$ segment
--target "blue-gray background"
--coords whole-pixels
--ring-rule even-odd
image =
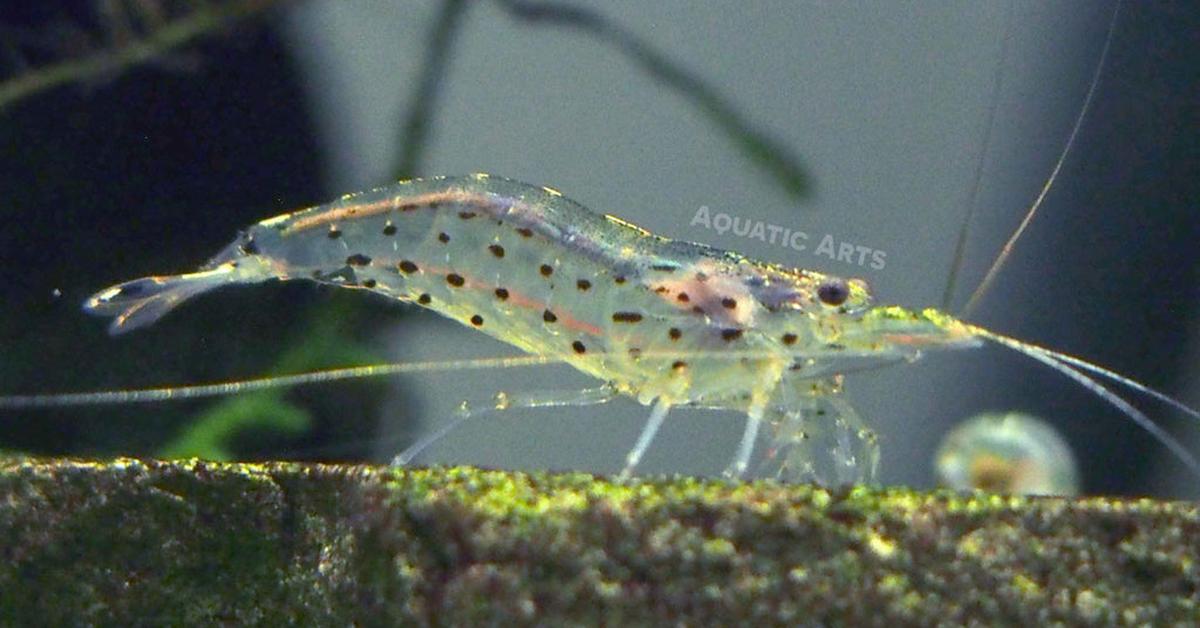
[[[483,171],[556,187],[594,210],[616,214],[667,237],[699,241],[767,260],[868,279],[879,301],[914,306],[939,305],[953,259],[954,243],[982,159],[977,212],[953,309],[959,308],[1046,179],[1078,115],[1109,26],[1113,5],[1098,2],[886,3],[648,3],[633,1],[587,4],[711,85],[754,127],[798,155],[813,185],[804,197],[791,196],[682,96],[644,73],[619,49],[575,29],[521,22],[490,2],[472,3],[464,14],[443,75],[419,174]],[[0,113],[8,218],[4,341],[13,347],[3,390],[62,390],[255,375],[304,328],[305,311],[341,297],[302,286],[252,288],[204,298],[144,333],[112,340],[74,308],[90,291],[137,275],[187,269],[221,247],[236,229],[255,219],[388,181],[426,55],[426,43],[442,2],[302,2],[201,49],[192,70],[151,68],[22,103]],[[1093,108],[1040,217],[972,319],[995,330],[1086,357],[1195,402],[1196,235],[1196,168],[1194,8],[1141,4],[1123,7]],[[1183,470],[1164,450],[1079,388],[1025,359],[988,348],[847,378],[850,399],[882,434],[884,482],[929,485],[932,454],[946,428],[986,409],[1028,409],[1059,424],[1084,462],[1088,490],[1195,494],[1194,479],[1166,488]],[[525,412],[463,427],[427,453],[423,460],[507,467],[615,471],[642,425],[647,409],[625,401],[591,410]],[[393,390],[357,394],[362,385],[324,386],[295,394],[328,417],[365,416],[353,434],[325,427],[324,442],[356,436],[371,442],[354,452],[385,460],[407,439],[437,426],[463,398],[486,399],[493,391],[582,387],[586,380],[562,370],[448,373],[398,379]],[[84,454],[153,452],[155,408],[24,413],[5,426],[12,448],[57,453],[54,443],[75,443]],[[355,315],[358,337],[392,360],[502,355],[507,347],[425,313],[405,313],[373,300]],[[728,413],[680,412],[673,414],[644,461],[645,472],[716,473],[730,458],[743,422]],[[809,251],[801,252],[690,224],[699,207],[810,233]],[[831,260],[811,252],[824,235],[887,253],[883,269]],[[1200,425],[1178,422],[1176,432],[1196,443]],[[995,126],[984,144],[991,109]]]

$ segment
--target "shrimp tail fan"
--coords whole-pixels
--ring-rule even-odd
[[[124,282],[100,291],[87,299],[83,305],[84,311],[93,315],[113,318],[107,330],[113,335],[119,335],[154,323],[177,306],[195,296],[224,285],[262,281],[270,277],[263,264],[252,264],[228,262],[209,269],[187,274],[145,277]]]

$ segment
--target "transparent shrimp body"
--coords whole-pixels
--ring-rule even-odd
[[[786,477],[835,481],[870,481],[879,460],[874,436],[840,396],[839,372],[863,363],[914,358],[927,348],[971,345],[972,329],[935,312],[913,313],[895,307],[873,308],[866,283],[756,261],[707,246],[664,239],[611,216],[598,216],[553,190],[486,175],[406,181],[316,207],[267,219],[247,229],[197,273],[136,279],[99,292],[84,305],[89,312],[114,317],[110,330],[116,334],[150,324],[186,299],[222,285],[300,278],[373,292],[430,309],[530,353],[563,361],[601,381],[599,388],[571,393],[505,395],[490,411],[512,407],[600,403],[622,394],[654,407],[645,432],[627,459],[626,470],[633,470],[670,408],[680,406],[730,409],[747,414],[747,427],[729,473],[745,472],[763,421],[771,427],[770,460]]]

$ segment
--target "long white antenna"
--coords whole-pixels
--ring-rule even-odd
[[[0,397],[0,409],[20,409],[85,405],[120,404],[190,399],[233,394],[303,384],[421,372],[516,367],[542,365],[562,361],[558,356],[527,356],[384,364],[330,369],[289,375],[263,377],[246,380],[194,385],[171,386],[143,389],[36,395],[17,395]]]
[[[1117,0],[1100,57],[1095,69],[1082,107],[1062,152],[1044,185],[1018,227],[1005,244],[979,285],[969,298],[961,313],[961,317],[969,318],[976,304],[987,291],[1011,253],[1016,242],[1022,235],[1035,216],[1057,178],[1068,155],[1071,151],[1077,139],[1080,130],[1092,103],[1113,39],[1121,2]]]
[[[1075,381],[1123,413],[1170,450],[1196,477],[1200,478],[1200,462],[1176,439],[1142,412],[1095,380],[1071,367],[1077,365],[1100,374],[1116,376],[1118,382],[1129,384],[1134,382],[1102,368],[1073,357],[1036,345],[1005,336],[972,325],[972,331],[982,337],[1014,350],[1042,363]],[[1152,395],[1179,407],[1187,407],[1160,393]],[[1136,389],[1146,392],[1151,390],[1138,384]],[[1196,411],[1186,408],[1190,415],[1197,416]]]
[[[567,362],[570,358],[563,354],[550,354],[417,362],[400,362],[327,369],[293,374],[193,385],[162,386],[150,388],[43,394],[0,396],[0,410],[157,402],[229,395],[276,388],[361,378],[430,372],[539,366]],[[762,358],[764,354],[756,351],[682,350],[648,351],[641,353],[642,359],[711,359],[734,360]],[[882,357],[870,350],[829,349],[806,352],[805,356],[811,358],[861,359],[895,361],[895,357]],[[863,365],[843,372],[872,368],[879,365]],[[610,355],[605,352],[590,352],[591,357]]]
[[[960,226],[950,270],[944,289],[941,308],[946,311],[951,311],[951,306],[958,280],[965,258],[967,238],[978,207],[978,196],[988,158],[995,121],[1003,86],[1006,63],[1015,16],[1015,2],[1010,2],[996,70],[993,81],[991,104],[988,109],[981,150],[975,168],[966,203],[967,208]]]

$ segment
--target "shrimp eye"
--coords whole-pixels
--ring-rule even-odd
[[[818,286],[817,295],[820,301],[828,305],[833,306],[841,305],[849,298],[849,288],[846,282],[841,279],[827,279]]]

